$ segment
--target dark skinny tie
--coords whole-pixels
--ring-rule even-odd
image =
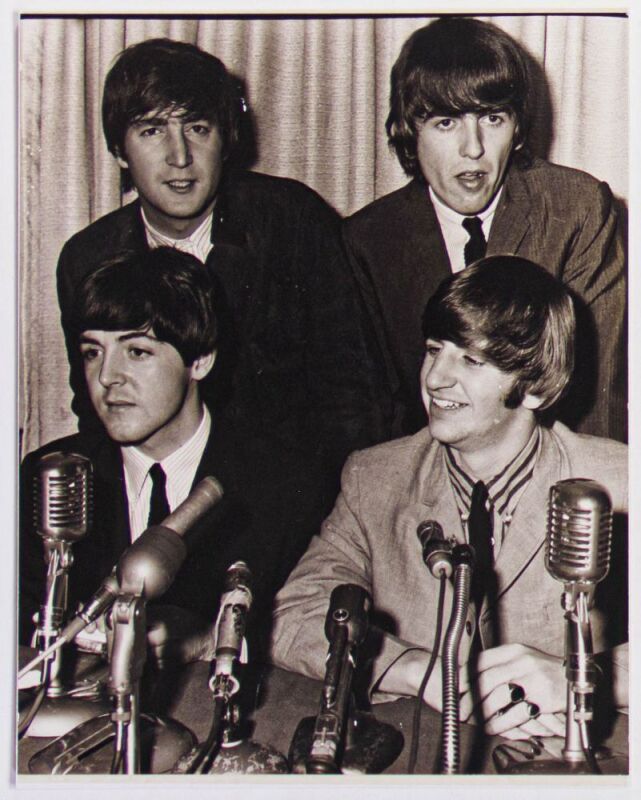
[[[148,472],[152,482],[152,488],[150,502],[148,521],[148,526],[159,525],[168,516],[170,511],[166,493],[166,476],[163,469],[159,463],[154,463]]]
[[[481,259],[485,256],[487,245],[482,227],[482,222],[480,218],[476,217],[467,217],[463,220],[462,224],[470,237],[464,248],[464,253],[465,265],[468,266],[474,262]]]
[[[493,547],[492,543],[493,529],[493,515],[492,510],[488,508],[488,494],[487,489],[483,481],[478,481],[473,488],[468,524],[469,543],[474,548],[475,558],[471,592],[478,614],[484,595],[493,589]]]

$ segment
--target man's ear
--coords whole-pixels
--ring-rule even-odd
[[[201,356],[196,359],[190,367],[191,373],[191,378],[197,381],[200,381],[206,377],[212,369],[216,359],[217,351],[215,350],[210,353]]]
[[[537,395],[526,393],[523,398],[521,405],[529,410],[534,411],[540,408],[544,401],[544,398],[540,397]]]
[[[128,169],[128,163],[125,159],[121,154],[119,150],[116,150],[116,152],[114,156],[120,168],[124,169]]]

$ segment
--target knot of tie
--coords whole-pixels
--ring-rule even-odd
[[[166,475],[160,463],[154,463],[150,468],[148,473],[152,483],[148,520],[148,527],[162,523],[170,512],[166,491]]]
[[[462,225],[469,235],[469,239],[464,248],[464,257],[466,266],[484,257],[486,253],[487,245],[482,226],[482,221],[478,216],[468,217],[463,219]]]

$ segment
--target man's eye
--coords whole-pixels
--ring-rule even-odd
[[[205,123],[195,123],[189,127],[189,131],[199,136],[208,136],[211,130],[210,126]]]
[[[133,347],[129,347],[128,352],[131,358],[135,360],[142,360],[152,355],[150,351],[139,347],[135,347],[131,346]]]
[[[151,137],[155,136],[161,132],[161,128],[157,126],[147,126],[140,129],[139,134],[142,137]]]
[[[442,130],[449,130],[454,126],[455,122],[454,118],[439,118],[435,123],[435,128]]]
[[[468,365],[476,367],[480,367],[484,365],[484,362],[481,360],[469,355],[465,355],[464,358],[465,361]]]
[[[426,354],[432,357],[436,357],[442,348],[438,345],[432,344],[426,344]]]
[[[81,356],[84,361],[90,361],[94,360],[99,356],[100,352],[97,348],[89,348],[81,350]]]
[[[484,115],[484,118],[486,122],[493,126],[499,126],[505,122],[505,116],[500,113],[492,113]]]

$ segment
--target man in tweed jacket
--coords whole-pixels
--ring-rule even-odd
[[[405,44],[392,71],[391,106],[387,122],[388,140],[412,182],[370,204],[347,220],[343,229],[348,255],[387,358],[388,383],[394,397],[395,434],[413,433],[426,423],[417,382],[423,351],[419,320],[426,302],[445,277],[483,255],[483,242],[475,249],[464,226],[477,219],[486,243],[486,254],[515,254],[543,265],[580,298],[576,360],[577,376],[558,416],[575,430],[626,441],[625,260],[623,240],[610,188],[586,173],[553,164],[530,155],[527,140],[533,102],[531,70],[526,54],[510,36],[490,23],[455,16],[441,19],[415,32]]]
[[[425,519],[440,522],[446,536],[461,543],[469,539],[476,487],[486,490],[484,506],[492,517],[493,529],[485,587],[477,606],[471,604],[460,650],[463,719],[474,713],[487,731],[512,737],[564,735],[565,681],[563,666],[564,620],[560,600],[562,585],[547,573],[544,562],[548,489],[559,480],[582,477],[599,481],[610,494],[617,523],[611,575],[598,585],[592,618],[595,652],[612,679],[603,683],[615,704],[627,704],[626,598],[624,557],[627,504],[627,447],[614,441],[573,433],[561,423],[543,424],[543,412],[553,406],[565,389],[572,371],[575,320],[570,295],[560,282],[532,262],[512,256],[488,257],[446,280],[424,309],[426,352],[421,377],[421,391],[430,424],[417,434],[353,454],[343,470],[342,489],[334,510],[277,597],[272,655],[276,664],[321,678],[327,646],[323,625],[332,588],[354,582],[369,591],[373,599],[370,685],[374,698],[416,694],[433,646],[439,585],[424,566],[416,528]],[[438,710],[441,704],[440,669],[436,667],[423,699]],[[526,701],[497,716],[510,699],[510,683],[523,687]]]

